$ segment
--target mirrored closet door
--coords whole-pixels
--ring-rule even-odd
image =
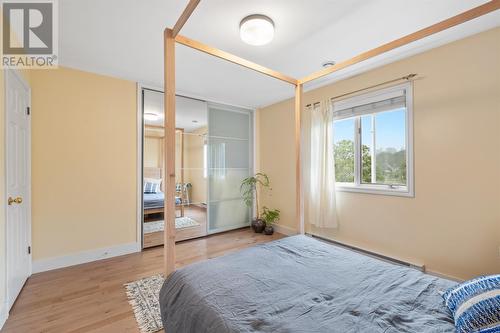
[[[175,101],[177,105],[175,143],[176,167],[175,210],[176,240],[179,241],[207,235],[207,186],[206,165],[207,109],[207,102],[178,96]],[[147,89],[142,90],[144,122],[143,158],[143,220],[142,227],[144,248],[162,245],[164,238],[163,234],[165,225],[164,212],[165,173],[164,100],[163,92]]]
[[[241,181],[253,172],[253,115],[252,111],[208,103],[200,100],[176,96],[176,122],[175,145],[176,167],[175,209],[176,239],[178,241],[204,236],[208,234],[248,226],[250,222],[250,208],[245,206],[239,190]],[[144,248],[162,245],[164,226],[165,156],[164,109],[163,92],[149,89],[142,89],[144,129],[143,152],[143,219],[142,224]]]
[[[203,101],[177,96],[176,101],[176,191],[175,197],[176,201],[176,241],[205,236],[207,233],[207,183],[205,155],[207,140],[207,103]]]
[[[155,90],[143,89],[142,94],[143,122],[143,189],[142,197],[143,199],[143,219],[142,223],[143,239],[143,247],[146,248],[163,244],[164,216],[164,203],[165,177],[164,158],[165,154],[164,139],[164,128],[163,93]]]
[[[241,196],[240,187],[241,181],[253,173],[253,111],[213,104],[209,104],[208,113],[208,175],[209,233],[213,233],[248,226],[250,222],[250,208],[246,206]]]

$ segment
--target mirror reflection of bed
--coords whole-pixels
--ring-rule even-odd
[[[184,240],[207,235],[207,188],[205,152],[207,127],[206,122],[206,108],[197,112],[192,108],[186,108],[186,116],[177,118],[176,141],[176,192],[175,196],[176,204],[176,241]],[[163,245],[164,215],[164,181],[165,177],[164,170],[164,137],[163,118],[157,119],[149,119],[145,116],[144,139],[144,187],[143,202],[144,206],[143,241],[143,248]],[[145,101],[163,98],[163,94],[151,94]],[[145,114],[149,110],[145,102],[144,108]],[[182,109],[177,112],[182,114]],[[158,105],[162,102],[158,99]]]
[[[181,189],[182,182],[178,182],[178,190],[176,194],[176,239],[178,241],[202,236],[206,235],[206,203],[202,202],[194,202],[192,198],[192,191],[194,187],[190,183],[184,182],[184,189]],[[144,193],[144,248],[163,244],[164,212],[163,204],[164,196],[163,191],[160,193]],[[145,180],[156,179],[157,175],[162,172],[160,168],[144,168]]]

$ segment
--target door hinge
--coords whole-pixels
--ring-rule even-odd
[[[26,110],[26,114],[29,115],[30,115],[30,107],[27,107]]]
[[[31,246],[28,246],[28,254],[31,254]]]

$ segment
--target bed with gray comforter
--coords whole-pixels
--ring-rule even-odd
[[[144,193],[143,196],[144,209],[164,208],[164,194],[163,192],[159,192],[157,193]],[[180,205],[182,203],[181,198],[176,196],[175,199],[175,203],[176,205]]]
[[[440,293],[456,283],[425,274],[417,270],[383,261],[304,236],[294,236],[246,249],[233,254],[190,265],[175,271],[165,282],[160,293],[160,304],[163,323],[167,333],[192,333],[271,332],[277,333],[336,332],[344,333],[353,332],[385,333],[400,332],[454,332],[453,320],[442,300]]]
[[[143,196],[144,209],[163,208],[164,206],[164,194],[163,192],[160,192],[156,193],[144,193]]]

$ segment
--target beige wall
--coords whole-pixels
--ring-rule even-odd
[[[204,127],[184,135],[184,179],[186,183],[188,182],[192,184],[191,193],[191,203],[207,203],[207,179],[203,177],[203,153],[204,139],[202,135],[207,133],[207,127]]]
[[[55,70],[42,70],[32,71],[32,213],[33,260],[74,254],[82,251],[136,242],[136,140],[137,108],[136,83],[66,68]]]
[[[337,201],[340,224],[339,229],[326,234],[335,239],[385,254],[424,263],[429,270],[460,278],[469,278],[475,275],[500,272],[500,163],[500,29],[500,27],[330,85],[306,93],[304,97],[305,104],[362,88],[412,73],[419,73],[419,79],[414,82],[414,124],[415,198],[396,197],[355,193],[339,192]],[[293,133],[293,102],[289,100],[266,108],[259,110],[259,168],[271,177],[274,193],[271,198],[266,198],[264,204],[283,211],[282,225],[294,227],[295,187]]]
[[[165,170],[164,165],[164,129],[159,127],[153,127],[149,126],[144,128],[143,165],[146,168],[161,168],[161,173],[160,178],[164,179]],[[164,191],[165,183],[166,182],[162,181],[161,186],[161,190]],[[176,157],[176,165],[180,165],[180,160]],[[145,171],[145,177],[149,177],[148,176]],[[176,137],[179,135],[176,131]]]
[[[182,179],[180,170],[183,168],[183,154],[182,150],[184,149],[183,136],[183,131],[179,129],[176,129],[175,134],[175,165],[176,183],[182,183]],[[161,157],[164,158],[164,155]]]
[[[269,176],[271,184],[272,192],[262,193],[260,197],[261,205],[273,209],[280,209],[281,215],[278,225],[283,225],[291,228],[295,228],[295,195],[296,191],[295,172],[295,147],[294,140],[295,136],[294,103],[292,99],[281,103],[270,106],[261,110],[257,110],[256,123],[258,137],[256,141],[258,158],[256,160],[257,172],[264,172]]]
[[[159,137],[154,137],[146,136],[144,139],[144,167],[149,167],[158,168],[162,167],[162,162],[161,160],[163,156],[163,152],[162,145],[163,138]]]

